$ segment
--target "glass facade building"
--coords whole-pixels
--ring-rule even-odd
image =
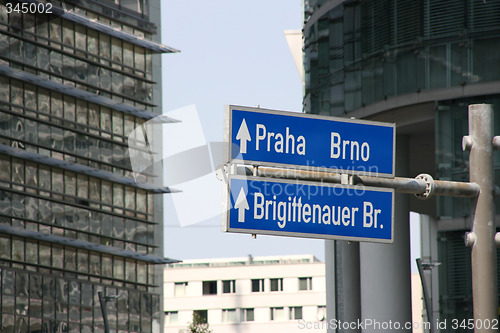
[[[0,327],[0,332],[104,332],[104,321],[99,302],[98,291],[117,298],[106,303],[110,332],[160,332],[162,328],[162,303],[163,263],[170,262],[163,257],[162,204],[160,193],[168,193],[170,189],[153,185],[161,183],[160,170],[153,170],[135,182],[129,157],[127,138],[132,131],[161,112],[161,83],[160,54],[177,51],[159,43],[160,0],[51,1],[51,13],[47,13],[48,6],[41,6],[44,2],[1,0],[0,5]]]
[[[303,105],[304,112],[315,114],[389,121],[398,123],[398,133],[410,136],[410,148],[416,141],[430,151],[427,160],[410,160],[410,170],[416,170],[414,176],[422,172],[429,172],[435,179],[468,181],[469,155],[461,148],[462,136],[468,134],[467,107],[471,104],[484,103],[493,104],[495,110],[495,134],[500,132],[500,3],[495,1],[461,0],[440,1],[386,0],[304,0],[304,67],[305,87]],[[470,230],[470,200],[445,197],[439,197],[426,206],[425,212],[438,221],[439,233],[436,240],[439,251],[439,287],[440,319],[472,318],[472,301],[470,263],[470,249],[463,245],[463,233]],[[500,157],[495,153],[496,180],[500,179]],[[410,156],[421,153],[411,151]],[[500,206],[497,200],[497,215]],[[425,163],[425,170],[419,167]]]

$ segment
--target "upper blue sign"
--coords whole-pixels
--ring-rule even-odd
[[[268,179],[257,177],[248,177],[231,175],[229,179],[229,186],[226,215],[225,231],[232,232],[315,238],[391,243],[393,239],[393,213],[394,189],[370,188],[355,186],[285,180]]]
[[[235,106],[229,106],[226,110],[226,142],[229,142],[228,161],[259,165],[278,166],[310,170],[326,170],[352,174],[374,175],[385,177],[394,177],[395,143],[395,124],[339,118],[318,116],[287,112]]]

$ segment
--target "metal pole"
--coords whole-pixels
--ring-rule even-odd
[[[411,329],[404,324],[412,321],[411,298],[410,234],[409,219],[409,196],[396,192],[394,206],[394,244],[378,244],[366,242],[360,242],[360,263],[361,311],[362,321],[367,325],[361,329],[363,333],[398,332],[411,333]],[[406,176],[409,169],[409,141],[407,136],[397,136],[396,143],[396,174]],[[399,329],[384,327],[388,323],[399,326]]]
[[[497,332],[497,328],[493,329],[491,323],[498,318],[497,270],[496,257],[494,209],[494,179],[493,156],[493,110],[491,105],[481,104],[469,105],[469,137],[464,137],[464,148],[470,148],[470,181],[479,185],[480,189],[479,195],[473,204],[473,227],[472,232],[475,240],[472,245],[472,276],[473,308],[476,333]]]
[[[360,185],[387,188],[392,188],[399,193],[418,194],[424,194],[428,188],[428,184],[424,179],[400,177],[388,178],[375,177],[360,175],[356,175],[352,177],[353,185]],[[324,171],[298,170],[259,166],[255,172],[237,171],[243,174],[253,174],[257,176],[275,178],[325,182],[330,183],[341,183],[341,175],[337,173]],[[433,195],[440,195],[460,197],[476,197],[479,192],[479,188],[477,184],[472,183],[448,181],[432,180]]]
[[[416,261],[420,277],[423,290],[423,293],[427,316],[427,321],[431,324],[430,327],[430,333],[434,333],[435,331],[433,316],[432,302],[431,304],[430,299],[430,298],[427,286],[427,283],[425,279],[424,270],[420,258],[417,258]]]
[[[338,319],[343,322],[351,323],[359,321],[361,317],[360,273],[360,247],[359,242],[335,241],[336,265],[336,281],[337,295],[336,304]],[[346,185],[352,185],[353,181],[353,177],[346,175],[341,175],[341,184]],[[352,333],[361,333],[360,327],[351,327],[348,331]],[[339,330],[342,332],[345,330]]]
[[[361,306],[360,283],[360,242],[336,241],[336,246],[337,258],[341,257],[340,264],[337,260],[337,280],[343,288],[339,288],[339,283],[336,284],[337,288],[337,293],[340,297],[337,300],[337,312],[339,315],[338,319],[342,322],[353,323],[358,322],[361,318]],[[340,330],[340,332],[361,333],[361,327],[352,327],[348,330]],[[342,310],[340,315],[339,307]]]
[[[100,305],[102,313],[104,324],[104,331],[105,333],[109,333],[110,332],[108,319],[106,306],[106,302],[105,297],[102,291],[99,291],[98,293]]]
[[[336,305],[338,297],[337,298],[337,293],[336,268],[337,264],[336,255],[336,240],[325,240],[325,273],[326,295],[326,322],[330,323],[333,320],[337,319],[337,309]],[[335,333],[338,331],[331,325],[327,325],[327,333]]]

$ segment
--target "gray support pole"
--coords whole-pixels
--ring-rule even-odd
[[[336,304],[337,300],[336,293],[336,278],[335,274],[336,258],[335,240],[325,240],[325,272],[326,294],[326,319],[327,323],[329,323],[336,318]],[[329,325],[327,325],[327,333],[336,333],[335,329]]]
[[[426,308],[427,319],[431,324],[430,329],[430,333],[435,333],[435,330],[433,316],[433,312],[432,303],[428,288],[422,263],[420,258],[417,258],[416,261],[419,274],[421,281],[422,288],[423,292],[425,308]]]
[[[473,205],[473,227],[472,232],[476,238],[472,248],[472,275],[473,305],[476,333],[496,332],[497,330],[490,327],[485,328],[487,322],[491,323],[494,319],[498,319],[497,272],[495,236],[494,186],[493,151],[493,110],[491,105],[479,104],[469,106],[469,124],[470,160],[470,181],[476,183],[480,186],[480,193]]]
[[[326,254],[325,258],[327,261],[326,267],[327,299],[327,315],[328,323],[332,323],[331,319],[337,319],[339,323],[343,322],[350,323],[357,323],[361,318],[360,287],[360,265],[359,242],[337,241],[333,241],[330,243],[325,243]],[[349,332],[356,333],[361,332],[360,327],[352,327],[345,329],[341,326],[335,330],[335,325],[328,325],[327,333],[338,332]],[[346,175],[342,178],[341,183],[348,184],[350,179],[352,185],[352,178]],[[328,276],[329,273],[333,275]]]
[[[394,226],[394,244],[380,244],[360,243],[361,280],[361,307],[362,319],[364,323],[372,321],[373,325],[364,327],[363,332],[411,332],[411,328],[404,330],[405,324],[412,321],[411,298],[410,242],[409,237],[409,197],[405,194],[397,193],[395,197]],[[408,138],[404,136],[398,136],[396,142],[396,173],[401,176],[407,176],[408,170]],[[400,329],[394,331],[394,325],[400,325]],[[392,322],[392,330],[387,327]]]
[[[438,232],[437,221],[433,218],[427,215],[420,215],[421,225],[421,255],[424,260],[430,262],[438,262]],[[431,279],[426,279],[430,286],[430,295],[433,313],[431,317],[435,319],[432,323],[433,327],[438,331],[437,325],[436,325],[440,315],[439,288],[439,278],[438,274],[440,265],[428,271],[427,277]],[[427,321],[431,321],[428,318]]]
[[[359,242],[325,240],[325,247],[326,289],[327,313],[327,333],[354,332],[352,333],[361,332],[360,328],[353,326],[348,329],[343,329],[340,323],[357,323],[361,318],[360,287]]]
[[[340,265],[337,265],[337,270],[341,272],[337,275],[337,279],[340,280],[342,288],[338,288],[337,293],[342,302],[342,315],[338,318],[341,322],[352,323],[357,323],[361,318],[361,310],[360,279],[360,261],[359,242],[337,241],[336,245],[341,258]],[[338,332],[349,332],[354,333],[361,332],[360,328],[352,325],[348,330],[341,326]],[[337,307],[341,306],[337,302]],[[338,282],[336,286],[340,286]]]

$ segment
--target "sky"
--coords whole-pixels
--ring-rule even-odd
[[[165,125],[164,130],[167,134],[164,143],[171,154],[223,140],[224,124],[224,106],[229,104],[298,112],[302,110],[302,83],[284,36],[284,30],[300,30],[302,26],[302,0],[261,0],[173,1],[162,1],[162,43],[178,49],[180,53],[163,55],[162,61],[163,79],[163,111],[177,119],[182,119],[182,123]],[[323,261],[324,257],[324,240],[257,235],[256,240],[249,235],[220,232],[223,211],[222,194],[222,185],[211,172],[197,179],[189,186],[182,184],[167,184],[174,188],[184,190],[182,194],[176,193],[166,195],[166,210],[164,228],[165,256],[177,259],[192,259],[270,255],[313,254]],[[419,219],[412,215],[412,250],[418,258]],[[184,167],[191,171],[201,167],[192,165]],[[188,218],[196,212],[196,218]]]
[[[190,113],[195,106],[206,142],[221,142],[223,138],[224,106],[229,104],[299,112],[302,108],[302,83],[284,36],[284,30],[300,30],[302,26],[302,2],[298,0],[275,0],[271,1],[257,0],[236,1],[232,0],[206,1],[162,1],[162,43],[178,49],[180,53],[163,55],[162,61],[163,79],[163,102],[164,112]],[[189,202],[183,207],[171,203],[167,197],[165,228],[165,256],[178,259],[187,259],[268,255],[313,254],[324,260],[324,240],[257,235],[256,240],[249,235],[234,234],[221,232],[221,215],[209,218],[203,222],[186,225],[177,217],[190,210],[205,211],[198,206],[203,206],[204,199],[197,203]],[[220,214],[223,210],[221,182],[217,181],[214,174],[210,174],[216,185],[196,188],[209,198],[217,198],[212,206],[220,206]],[[181,129],[174,143],[184,139]],[[169,131],[169,125],[163,129]]]

